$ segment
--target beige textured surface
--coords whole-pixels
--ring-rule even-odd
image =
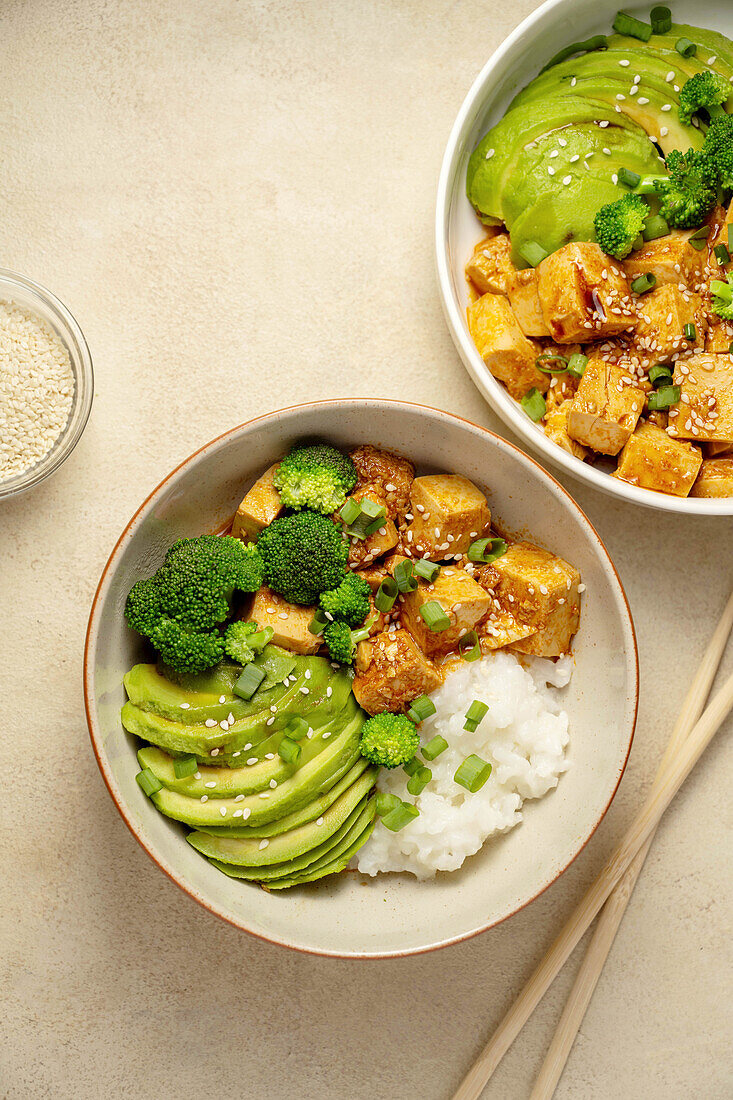
[[[88,337],[97,370],[97,398],[86,436],[64,468],[29,497],[3,506],[0,518],[0,616],[4,638],[0,714],[5,741],[0,943],[0,1097],[10,1100],[216,1096],[363,1100],[376,1094],[437,1100],[450,1091],[637,808],[730,580],[733,520],[691,521],[629,509],[571,484],[613,552],[634,609],[641,647],[643,694],[636,744],[620,793],[599,832],[576,863],[543,897],[502,927],[459,947],[413,959],[363,964],[304,957],[257,942],[212,918],[172,886],[134,843],[106,794],[89,747],[81,704],[80,665],[86,617],[97,576],[123,523],[161,475],[201,443],[232,424],[278,405],[346,393],[425,399],[497,428],[458,361],[443,323],[433,276],[431,236],[434,193],[442,148],[468,82],[500,39],[536,4],[526,0],[503,6],[467,1],[256,3],[232,0],[5,0],[2,37],[3,209],[0,262],[44,282],[70,306]],[[721,733],[665,819],[557,1094],[560,1100],[727,1098],[733,1089],[725,1023],[729,1002],[730,832],[725,779],[731,776],[731,750]],[[498,1100],[526,1097],[572,977],[572,966],[553,988],[486,1091]]]

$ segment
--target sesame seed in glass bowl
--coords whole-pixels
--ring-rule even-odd
[[[15,272],[0,269],[0,500],[15,496],[34,486],[54,472],[66,459],[82,435],[90,413],[93,396],[93,367],[87,343],[74,317],[56,297],[40,285]]]

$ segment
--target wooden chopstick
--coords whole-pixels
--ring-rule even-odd
[[[564,1068],[584,1016],[654,837],[653,831],[604,905],[591,940],[567,1001],[529,1100],[551,1100]],[[733,625],[733,591],[712,636],[691,685],[657,772],[657,779],[663,776],[671,760],[681,747],[701,714],[716,674]]]
[[[655,782],[646,802],[604,868],[540,963],[454,1094],[453,1100],[477,1100],[493,1072],[562,967],[641,848],[651,836],[668,806],[733,706],[733,675],[731,675],[695,724],[683,746],[670,763],[665,775]]]

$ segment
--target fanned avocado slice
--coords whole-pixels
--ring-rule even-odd
[[[685,72],[684,66],[692,61],[698,63],[704,69],[711,69],[730,79],[733,74],[733,45],[727,37],[719,32],[684,24],[673,23],[669,31],[662,35],[652,35],[648,44],[658,54],[664,55],[669,61],[669,69]],[[614,34],[607,39],[610,49],[630,49],[639,52],[639,41],[630,37]],[[687,38],[698,45],[697,53],[692,59],[683,59],[674,47],[680,38]],[[682,84],[678,79],[673,83]]]
[[[267,824],[256,826],[219,826],[203,827],[199,826],[199,830],[213,836],[224,836],[240,838],[255,838],[260,839],[277,835],[316,819],[320,816],[371,766],[375,782],[379,770],[371,765],[364,757],[360,756],[341,778],[320,795],[316,797],[303,808]]]
[[[271,822],[302,807],[340,778],[355,762],[359,755],[359,738],[363,717],[360,712],[342,731],[326,742],[318,753],[286,778],[279,781],[277,787],[254,793],[227,798],[209,799],[203,803],[200,798],[192,798],[164,787],[151,796],[157,808],[166,815],[193,827],[220,825],[227,819],[241,824],[244,811],[249,810],[251,815],[246,819],[252,826]],[[273,779],[278,774],[276,760],[264,762],[273,766]]]
[[[339,873],[345,869],[354,855],[368,840],[375,826],[376,820],[372,815],[372,819],[358,837],[345,848],[346,838],[340,843],[342,849],[338,855],[333,851],[329,861],[318,866],[313,864],[302,872],[263,884],[265,889],[272,890],[284,889],[306,884],[320,879],[328,875]],[[373,805],[375,800],[371,799]]]
[[[190,844],[208,858],[238,867],[261,868],[298,857],[317,845],[323,843],[338,830],[360,801],[371,789],[374,783],[371,773],[365,773],[331,805],[322,817],[274,837],[262,848],[262,840],[215,837],[202,833],[191,833],[187,838]]]
[[[367,797],[364,796],[334,833],[320,843],[315,844],[301,855],[275,864],[256,867],[248,867],[234,866],[215,859],[210,860],[214,866],[235,878],[260,881],[271,881],[304,871],[321,859],[327,861],[332,858],[332,853],[342,840],[351,834],[353,829],[357,830],[356,836],[365,827],[368,813]],[[317,827],[312,823],[312,827],[317,831]]]

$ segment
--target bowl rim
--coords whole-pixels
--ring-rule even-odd
[[[56,472],[72,453],[83,435],[90,416],[94,398],[94,369],[91,355],[86,339],[78,322],[67,306],[45,286],[19,272],[0,267],[0,284],[16,285],[42,303],[55,316],[53,326],[66,345],[72,365],[78,375],[68,420],[61,433],[49,452],[39,460],[35,465],[15,476],[20,477],[27,475],[29,480],[23,484],[12,484],[14,477],[0,483],[0,502],[18,497],[31,490]],[[4,296],[0,287],[0,297]]]
[[[146,497],[125,525],[113,548],[103,569],[92,601],[86,634],[83,658],[83,691],[85,712],[90,739],[97,764],[108,791],[125,824],[145,852],[176,886],[209,912],[259,940],[314,956],[353,959],[395,958],[423,954],[468,940],[507,920],[522,910],[558,880],[586,847],[612,804],[626,769],[633,744],[639,708],[639,654],[634,622],[624,586],[606,546],[585,512],[565,488],[535,459],[510,442],[485,427],[456,414],[422,404],[382,398],[337,398],[296,404],[262,414],[231,428],[203,444],[172,469]],[[348,405],[362,405],[370,402],[413,412],[433,414],[477,430],[488,437],[498,447],[517,454],[536,468],[540,476],[549,480],[595,539],[598,554],[609,568],[622,602],[628,645],[625,654],[627,669],[633,678],[633,703],[627,747],[616,782],[605,805],[580,846],[555,876],[509,913],[469,931],[417,948],[389,951],[336,951],[303,946],[280,937],[271,937],[250,928],[189,885],[157,853],[143,838],[116,787],[113,774],[105,756],[94,696],[94,655],[98,633],[98,614],[120,554],[138,520],[168,483],[201,455],[243,429],[272,420],[284,413],[318,409],[333,410]]]
[[[434,238],[439,295],[450,334],[466,369],[487,403],[519,438],[555,466],[561,468],[574,478],[620,500],[653,509],[689,515],[733,515],[733,498],[712,498],[678,497],[634,486],[588,464],[565,451],[549,439],[542,430],[527,417],[498,380],[493,377],[475,348],[465,322],[465,313],[454,290],[449,251],[449,232],[456,188],[461,182],[460,163],[466,151],[466,139],[476,117],[487,108],[495,94],[492,78],[495,70],[509,63],[516,46],[533,35],[539,41],[548,19],[561,17],[575,6],[575,0],[546,0],[541,6],[525,18],[501,43],[485,63],[469,88],[452,126],[442,161],[437,189]]]

